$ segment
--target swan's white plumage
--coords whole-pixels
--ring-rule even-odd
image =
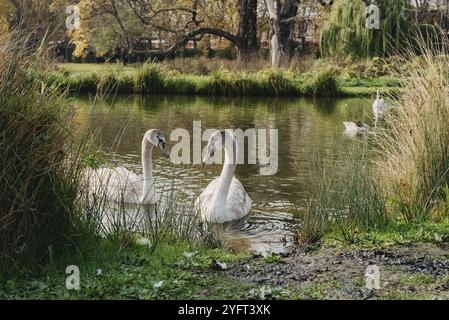
[[[85,172],[85,178],[88,183],[90,189],[90,193],[99,195],[106,196],[108,200],[112,201],[128,203],[139,203],[141,200],[144,179],[142,175],[138,175],[131,171],[123,167],[107,168],[103,167],[95,170],[90,169]],[[155,200],[154,186],[148,192],[147,203],[155,203],[156,199]]]
[[[229,189],[229,191],[226,197],[225,206],[213,206],[212,202],[214,195],[219,183],[220,177],[217,177],[206,187],[196,201],[196,206],[200,211],[203,219],[210,222],[222,223],[240,219],[248,215],[252,206],[252,201],[241,183],[237,178],[233,177]]]
[[[208,143],[205,160],[202,161],[206,163],[216,151],[224,147],[225,151],[225,160],[220,177],[216,178],[207,186],[196,200],[195,205],[196,209],[200,211],[202,217],[205,221],[217,223],[222,223],[240,219],[248,215],[252,206],[252,201],[241,183],[234,175],[236,166],[237,152],[236,142],[233,133],[227,130],[222,131],[218,131],[211,136]]]
[[[154,181],[152,173],[152,150],[154,146],[158,147],[165,156],[169,155],[164,136],[158,129],[152,129],[146,132],[142,140],[142,161],[143,175],[138,175],[123,167],[91,169],[85,171],[84,179],[89,190],[90,196],[105,197],[109,200],[131,204],[155,204],[158,200],[156,196],[154,185]]]
[[[377,90],[376,99],[374,102],[372,107],[376,123],[383,115],[387,110],[388,108],[388,106],[384,99],[382,98],[379,90]]]

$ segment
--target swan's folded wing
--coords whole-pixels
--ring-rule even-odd
[[[200,211],[203,216],[208,211],[207,209],[207,205],[212,202],[212,198],[218,184],[219,178],[217,178],[212,181],[209,184],[201,193],[198,197],[195,202],[195,211]]]
[[[233,220],[242,218],[249,214],[252,206],[252,201],[243,186],[239,180],[234,177],[232,181],[226,203],[227,209],[225,214],[231,214],[233,215],[232,219],[227,220]]]
[[[138,196],[141,192],[142,188],[142,178],[125,168],[124,167],[108,168],[103,167],[96,170],[86,170],[85,175],[85,179],[89,187],[89,192],[99,197],[106,195],[110,200],[119,201],[123,201],[129,203],[138,202]]]

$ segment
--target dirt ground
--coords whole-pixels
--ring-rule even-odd
[[[287,288],[290,298],[309,299],[449,299],[449,246],[445,247],[427,244],[415,244],[407,246],[398,246],[381,249],[343,249],[326,247],[309,251],[301,249],[295,249],[274,261],[270,261],[263,257],[255,256],[248,261],[233,266],[224,272],[230,277],[238,280],[272,288]],[[365,274],[367,267],[372,265],[379,267],[379,289],[368,289],[366,285],[366,278]]]

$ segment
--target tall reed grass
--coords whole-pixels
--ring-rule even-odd
[[[445,201],[445,189],[449,184],[449,84],[448,80],[449,58],[446,54],[436,54],[435,52],[447,52],[447,42],[435,51],[427,46],[422,46],[422,53],[419,57],[409,51],[407,60],[412,61],[413,65],[408,69],[400,74],[404,88],[403,94],[393,100],[393,109],[385,116],[386,128],[377,137],[380,150],[384,155],[379,163],[381,176],[391,196],[393,204],[401,214],[404,221],[408,222],[425,220],[430,216],[432,211],[441,201]],[[449,217],[449,211],[444,214]]]
[[[29,39],[21,37],[16,41],[14,36],[4,36],[0,37],[0,144],[1,148],[0,165],[0,269],[7,270],[16,265],[31,265],[47,259],[50,251],[56,252],[66,245],[72,224],[73,214],[76,210],[76,202],[78,190],[75,177],[79,168],[69,152],[71,131],[69,126],[70,114],[66,108],[62,96],[46,86],[39,68],[44,64],[42,49],[32,50],[27,46]]]
[[[374,173],[374,165],[371,160],[367,159],[365,148],[356,148],[361,149],[353,153],[342,153],[338,161],[324,160],[316,164],[315,169],[301,175],[308,200],[306,209],[302,214],[302,219],[298,231],[298,240],[305,244],[313,244],[319,242],[327,233],[334,233],[345,241],[351,243],[355,241],[358,232],[371,230],[387,226],[391,222],[387,207],[387,199]]]

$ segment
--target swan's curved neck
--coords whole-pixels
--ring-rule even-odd
[[[152,171],[152,153],[153,145],[144,138],[142,142],[142,153],[141,157],[143,170],[143,186],[142,190],[141,199],[140,199],[142,203],[146,203],[150,201],[154,196],[154,181]]]
[[[213,201],[214,207],[220,207],[224,208],[231,183],[234,176],[236,165],[237,153],[236,142],[234,138],[231,134],[226,131],[225,136],[224,146],[225,154],[225,159],[222,171],[219,178],[218,185],[214,194]]]

